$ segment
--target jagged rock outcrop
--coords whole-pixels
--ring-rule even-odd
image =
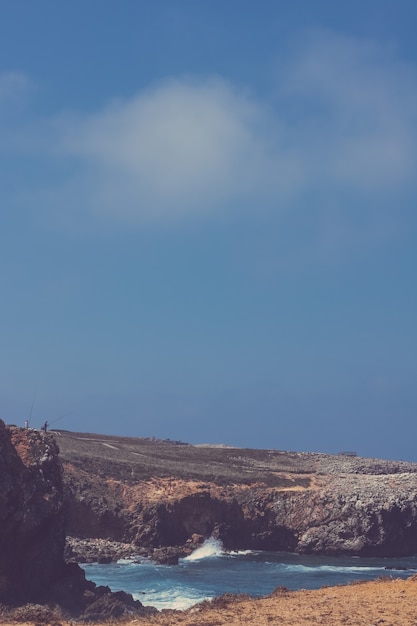
[[[287,520],[299,529],[298,551],[340,554],[345,553],[366,556],[404,556],[417,554],[417,474],[413,472],[381,475],[361,475],[334,477],[326,487],[309,496],[304,506],[305,512],[303,520],[293,519],[294,515],[293,510],[288,512]]]
[[[64,568],[63,553],[65,539],[64,532],[64,519],[62,513],[62,475],[57,446],[53,437],[30,429],[26,430],[11,427],[7,428],[0,420],[0,602],[42,599],[57,575]]]
[[[68,530],[71,535],[84,538],[99,537],[133,544],[139,552],[169,562],[190,552],[196,545],[192,535],[219,537],[227,549],[253,549],[295,551],[305,553],[398,556],[417,554],[417,464],[369,459],[352,456],[280,452],[272,450],[249,450],[201,447],[146,440],[63,433],[58,433],[65,470],[64,476]]]
[[[0,604],[16,606],[26,603],[51,604],[72,615],[88,618],[118,616],[130,612],[142,612],[142,605],[126,594],[112,594],[107,587],[97,587],[94,583],[86,581],[84,573],[76,563],[66,563],[64,557],[65,542],[62,471],[57,445],[53,435],[31,429],[8,427],[0,419]]]

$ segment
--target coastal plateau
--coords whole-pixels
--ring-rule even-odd
[[[417,464],[362,458],[352,454],[333,455],[233,448],[224,446],[192,445],[176,442],[57,431],[55,435],[64,469],[64,494],[68,540],[67,556],[80,560],[110,560],[129,553],[143,554],[162,562],[174,562],[194,549],[206,538],[212,536],[220,539],[226,549],[252,549],[340,555],[345,554],[367,556],[405,556],[417,553]]]

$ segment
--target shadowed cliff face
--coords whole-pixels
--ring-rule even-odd
[[[63,458],[66,508],[69,534],[76,537],[98,537],[133,543],[160,560],[161,548],[177,547],[176,556],[185,554],[194,547],[193,535],[219,537],[227,549],[287,550],[308,553],[389,556],[403,556],[417,554],[417,464],[335,455],[292,453],[269,450],[249,450],[192,446],[157,441],[61,432],[57,434]]]
[[[212,494],[206,487],[200,491],[196,486],[196,492],[173,501],[162,500],[158,505],[144,502],[135,507],[134,514],[131,518],[132,522],[127,525],[127,537],[138,546],[149,546],[155,548],[186,545],[194,534],[207,538],[212,536],[220,539],[226,549],[282,550],[291,551],[297,546],[293,531],[278,523],[275,517],[267,507],[257,510],[255,505],[251,508],[247,508],[239,497],[239,489],[222,496],[215,493],[215,487]]]
[[[25,430],[11,427],[7,428],[0,422],[0,602],[40,599],[46,595],[46,591],[56,579],[57,573],[64,569],[63,553],[65,540],[64,531],[62,473],[58,455],[58,449],[53,436],[29,429]]]
[[[39,604],[50,603],[57,605],[68,614],[90,620],[121,616],[128,613],[142,613],[146,610],[127,593],[112,594],[107,587],[99,587],[85,579],[84,573],[76,563],[65,563],[64,556],[65,543],[62,470],[58,448],[53,435],[31,429],[22,429],[6,425],[0,419],[0,604],[15,606],[30,602]]]

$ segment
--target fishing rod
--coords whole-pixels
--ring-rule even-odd
[[[70,413],[66,413],[58,417],[51,422],[47,421],[41,426],[41,430],[42,430],[47,433],[47,429],[51,426],[65,417],[71,414],[71,411]]]
[[[34,391],[32,402],[30,411],[29,420],[27,420],[28,425],[29,427],[32,417],[33,410],[35,398],[35,393]]]
[[[53,425],[54,424],[62,419],[68,415],[70,414],[66,413],[62,415],[51,422],[50,421],[49,426]]]

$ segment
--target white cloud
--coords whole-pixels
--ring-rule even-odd
[[[364,189],[378,189],[404,183],[412,177],[416,161],[416,128],[417,78],[415,69],[395,59],[390,52],[372,42],[359,41],[324,31],[319,31],[306,39],[284,71],[284,94],[295,103],[295,107],[302,105],[304,113],[294,137],[298,149],[314,163],[313,173],[322,180],[327,176],[330,183],[344,183]]]
[[[59,117],[43,134],[42,144],[53,127],[54,158],[69,160],[71,165],[66,184],[47,192],[56,206],[71,212],[70,204],[85,213],[92,212],[134,221],[173,220],[188,216],[235,210],[259,211],[259,206],[268,205],[280,210],[290,198],[321,188],[325,193],[362,192],[378,194],[411,182],[416,165],[416,124],[417,82],[415,69],[397,60],[394,53],[375,44],[325,32],[316,32],[290,51],[279,69],[275,98],[261,100],[220,78],[190,79],[179,78],[167,80],[132,97],[115,101],[96,114]],[[4,81],[3,92],[19,89],[19,77],[11,75]]]
[[[170,80],[129,100],[117,102],[98,114],[77,122],[66,121],[66,129],[61,141],[61,151],[65,154],[82,158],[84,170],[84,183],[89,190],[89,200],[97,209],[148,219],[181,215],[216,209],[229,201],[243,200],[249,194],[269,187],[273,174],[274,184],[286,188],[290,173],[290,162],[282,162],[278,172],[279,154],[272,161],[266,139],[268,131],[267,116],[261,105],[226,82],[218,79],[210,79],[204,81]]]

